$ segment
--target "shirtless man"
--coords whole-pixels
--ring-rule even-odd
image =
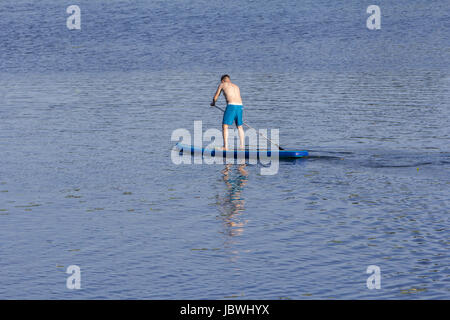
[[[245,138],[244,131],[242,125],[243,124],[242,115],[243,109],[241,96],[239,87],[231,82],[229,75],[223,75],[221,78],[221,82],[218,87],[213,99],[211,106],[215,106],[215,103],[219,97],[221,92],[223,91],[225,98],[227,102],[227,106],[224,113],[222,125],[223,131],[223,141],[224,145],[223,149],[226,150],[228,149],[228,126],[233,124],[234,121],[238,129],[239,136],[240,142],[240,148],[243,149],[245,148]]]

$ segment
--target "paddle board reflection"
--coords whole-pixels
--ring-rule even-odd
[[[247,221],[242,218],[242,214],[244,213],[244,207],[245,201],[242,195],[242,191],[248,180],[248,174],[245,164],[237,165],[227,164],[222,171],[222,176],[227,188],[227,192],[223,199],[219,208],[221,212],[221,217],[224,223],[225,228],[224,233],[226,235],[230,238],[241,234]]]

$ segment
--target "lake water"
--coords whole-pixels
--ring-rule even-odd
[[[381,30],[366,29],[367,5],[357,1],[334,3],[323,1],[247,1],[242,3],[215,1],[78,1],[82,19],[81,30],[66,29],[67,4],[47,0],[37,3],[22,0],[0,2],[0,250],[0,299],[14,299],[449,299],[450,108],[449,1],[378,1],[382,13]],[[208,105],[222,73],[228,73],[241,88],[244,104],[244,119],[254,128],[280,129],[280,146],[310,150],[309,158],[281,162],[277,175],[260,175],[261,165],[175,165],[171,160],[171,133],[180,127],[193,131],[194,121],[203,120],[203,129],[220,128],[222,114]],[[70,264],[81,267],[81,290],[66,289],[66,269]],[[381,268],[381,290],[368,290],[366,268],[372,264]]]

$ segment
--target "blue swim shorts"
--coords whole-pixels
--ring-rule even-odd
[[[242,105],[238,105],[228,104],[224,113],[223,120],[222,124],[231,125],[235,122],[237,127],[238,126],[242,126],[243,122],[242,117],[243,111],[243,107]]]

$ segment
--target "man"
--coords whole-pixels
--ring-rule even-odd
[[[239,136],[240,142],[240,148],[245,150],[245,138],[244,131],[242,126],[243,122],[242,117],[243,109],[241,96],[239,87],[235,84],[231,82],[229,75],[223,75],[221,78],[221,82],[218,87],[213,99],[211,106],[215,106],[215,104],[221,93],[223,91],[225,98],[227,102],[227,106],[224,113],[222,125],[223,131],[223,149],[226,150],[228,149],[228,126],[232,125],[234,121],[238,129]]]

